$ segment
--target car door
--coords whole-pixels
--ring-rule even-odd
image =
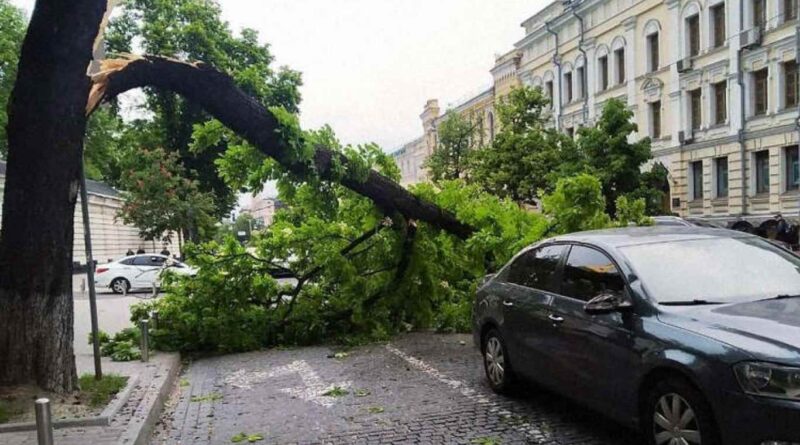
[[[164,257],[153,255],[142,255],[136,257],[134,261],[134,265],[137,269],[135,278],[131,281],[133,286],[139,288],[146,288],[151,287],[154,283],[158,284],[159,275],[163,264],[166,259]]]
[[[542,375],[543,357],[543,330],[548,329],[549,307],[558,283],[558,267],[568,246],[556,244],[539,247],[525,252],[510,265],[503,295],[504,336],[511,345],[511,359],[516,371],[545,383],[548,379],[546,375]]]
[[[549,318],[551,325],[548,356],[552,359],[552,372],[557,373],[559,389],[596,408],[601,409],[613,417],[622,405],[620,400],[633,400],[636,390],[632,385],[639,361],[634,342],[633,327],[635,315],[616,312],[602,315],[590,315],[584,309],[585,304],[594,297],[609,291],[616,292],[629,298],[625,281],[616,264],[606,253],[593,247],[582,245],[572,245],[563,266],[560,294],[554,297]]]

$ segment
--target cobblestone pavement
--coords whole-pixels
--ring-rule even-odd
[[[238,433],[264,436],[263,444],[311,443],[338,444],[438,444],[445,443],[468,444],[629,445],[639,443],[634,433],[555,395],[531,388],[523,389],[514,399],[495,395],[485,383],[478,354],[467,335],[409,334],[386,344],[377,344],[351,350],[346,356],[332,357],[332,349],[319,347],[242,354],[199,360],[188,367],[156,431],[152,444],[226,444]]]

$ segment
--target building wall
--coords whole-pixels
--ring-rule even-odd
[[[671,210],[682,215],[725,218],[764,217],[779,211],[789,215],[800,212],[800,192],[788,186],[787,148],[798,144],[798,106],[786,106],[787,63],[797,60],[798,19],[786,16],[784,0],[766,0],[765,24],[758,27],[754,15],[754,0],[585,0],[569,2],[554,2],[522,23],[526,35],[507,53],[497,58],[491,73],[494,81],[492,101],[508,92],[514,85],[523,84],[553,90],[552,123],[570,134],[583,125],[593,125],[608,98],[622,99],[632,110],[639,130],[632,138],[652,136],[654,161],[662,163],[670,171]],[[769,153],[769,193],[758,193],[756,185],[755,152],[765,150]],[[755,116],[756,70],[767,69],[767,112]],[[716,158],[728,157],[728,196],[717,194]],[[698,17],[699,38],[697,55],[690,54],[689,17]],[[721,85],[727,111],[722,122],[716,122],[716,85]],[[700,90],[700,128],[693,128],[691,91]],[[702,196],[694,192],[692,162],[702,163]],[[724,36],[716,45],[714,19],[719,7],[724,11]],[[603,88],[601,59],[607,59],[607,88]],[[658,56],[654,58],[648,37],[653,35],[658,43]],[[654,123],[656,107],[660,112],[660,125]],[[572,77],[572,87],[567,87],[567,73]],[[580,82],[578,71],[584,72],[584,82]],[[661,134],[653,134],[657,126]]]
[[[117,197],[113,197],[89,193],[89,202],[90,228],[92,240],[92,250],[93,258],[101,264],[110,261],[118,259],[124,256],[129,249],[135,251],[140,248],[153,253],[160,252],[164,246],[160,243],[153,245],[153,241],[146,241],[140,238],[136,227],[126,225],[116,216],[122,205],[122,200]],[[86,264],[83,223],[80,198],[78,200],[75,209],[74,224],[73,261],[82,264]],[[0,202],[4,193],[4,177],[0,176]],[[176,245],[167,247],[172,254],[180,254]],[[0,221],[2,218],[2,205],[0,205]]]

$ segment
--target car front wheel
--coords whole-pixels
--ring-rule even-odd
[[[721,445],[711,408],[701,393],[691,385],[682,379],[676,378],[669,378],[660,382],[650,391],[643,419],[643,433],[649,445]]]
[[[482,346],[484,369],[490,386],[495,392],[502,393],[506,393],[512,386],[514,382],[514,377],[504,340],[496,329],[491,329],[484,337]]]
[[[130,284],[127,279],[123,278],[117,278],[112,281],[111,286],[110,286],[113,292],[119,294],[127,293],[130,289]]]

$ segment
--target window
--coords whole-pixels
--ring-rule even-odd
[[[727,80],[713,84],[712,86],[714,97],[714,123],[719,125],[725,123],[727,119]]]
[[[659,68],[659,33],[654,33],[647,36],[647,46],[649,53],[649,72],[656,72]]]
[[[695,161],[690,164],[692,178],[692,191],[691,195],[693,200],[703,200],[703,168],[702,161]]]
[[[598,59],[599,75],[600,84],[599,85],[599,90],[602,91],[606,90],[608,87],[608,56],[603,56]]]
[[[726,40],[725,17],[725,4],[722,3],[711,8],[712,21],[713,27],[713,47],[717,48],[723,46]]]
[[[617,68],[617,76],[616,80],[617,84],[621,84],[625,82],[625,53],[624,48],[620,48],[614,51]]]
[[[800,190],[800,154],[798,150],[798,145],[786,147],[784,150],[785,154],[786,176],[786,191]]]
[[[159,267],[165,262],[166,258],[158,256],[138,256],[134,258],[133,265],[140,266]]]
[[[753,26],[759,28],[763,31],[765,29],[766,21],[766,0],[753,0]]]
[[[620,294],[624,293],[624,280],[613,262],[606,255],[595,249],[576,245],[571,248],[568,260],[565,265],[562,294],[566,296],[584,301],[588,301],[606,291],[610,291]]]
[[[557,268],[562,255],[566,249],[566,246],[560,245],[548,246],[526,252],[516,259],[510,266],[507,273],[507,277],[505,281],[530,288],[553,292],[557,291],[557,284],[555,278]]]
[[[585,97],[586,93],[584,90],[585,88],[585,73],[583,67],[578,67],[577,70],[578,93],[578,98],[581,99]]]
[[[567,127],[566,129],[565,127],[565,132],[570,138],[574,138],[574,127]]]
[[[769,152],[765,149],[764,151],[755,152],[755,168],[756,194],[764,194],[769,193],[770,186],[769,182],[770,180],[769,176],[770,172],[769,161]]]
[[[754,115],[765,115],[767,110],[768,96],[767,84],[768,82],[768,72],[767,67],[753,73],[754,101]]]
[[[796,20],[798,16],[797,4],[797,0],[783,0],[784,16],[784,22],[789,21]]]
[[[721,198],[728,197],[729,186],[728,171],[728,158],[726,157],[715,158],[715,175],[716,197]]]
[[[651,138],[657,139],[661,137],[661,101],[657,101],[650,104],[651,124]]]
[[[699,14],[694,15],[686,19],[686,25],[688,33],[689,51],[689,56],[697,56],[700,51],[700,42],[699,19]]]
[[[700,129],[702,121],[702,100],[701,91],[699,88],[689,92],[690,99],[691,115],[691,127],[694,131]]]
[[[784,107],[786,108],[798,106],[798,69],[796,61],[790,61],[783,64],[785,80],[784,85],[785,90],[784,93]]]
[[[553,83],[552,81],[549,81],[545,82],[545,87],[546,93],[549,101],[549,105],[552,109],[553,105]]]
[[[564,91],[565,95],[566,103],[570,103],[573,99],[572,88],[573,87],[572,82],[572,74],[573,73],[569,72],[564,74]]]

